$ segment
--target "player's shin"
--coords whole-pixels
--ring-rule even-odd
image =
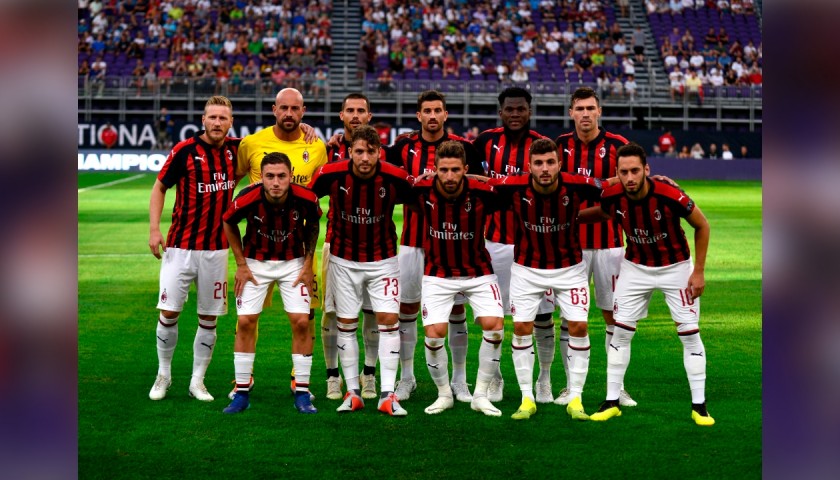
[[[400,365],[400,376],[401,380],[414,379],[414,367],[413,363],[418,335],[417,328],[417,313],[411,314],[399,313],[399,325],[400,353],[399,361]]]
[[[484,330],[483,336],[479,352],[479,363],[474,393],[474,397],[487,397],[487,389],[491,380],[495,377],[495,373],[499,366],[501,354],[501,346],[504,335],[503,329],[497,330]]]
[[[162,375],[168,378],[171,377],[171,364],[178,338],[178,328],[177,324],[179,316],[169,319],[160,314],[156,332],[156,340],[159,365],[158,375]]]
[[[607,359],[607,400],[618,400],[623,383],[625,374],[629,364],[631,353],[631,342],[636,330],[637,321],[628,321],[617,321],[615,327],[616,327],[609,346],[609,351]]]
[[[589,335],[581,337],[570,336],[569,343],[569,387],[572,398],[577,397],[581,397],[588,371],[590,355],[590,344]]]
[[[449,384],[448,365],[448,357],[445,345],[445,339],[425,337],[425,356],[428,369],[431,377],[438,389],[438,396],[446,396],[451,397],[453,396],[451,388]]]
[[[533,388],[534,347],[532,335],[514,335],[512,341],[512,354],[515,371],[523,398],[529,398],[534,401]]]
[[[683,344],[684,364],[690,386],[692,399],[692,404],[701,404],[705,402],[706,356],[704,345],[700,336],[699,327],[695,324],[679,324],[677,330],[679,338]]]
[[[363,311],[363,322],[362,326],[363,330],[364,358],[364,375],[370,375],[375,374],[375,370],[377,362],[378,356],[379,340],[380,336],[375,314],[371,311]]]
[[[194,357],[191,384],[203,384],[205,375],[211,361],[217,336],[216,329],[216,317],[206,319],[199,318],[197,330],[194,341]]]
[[[359,347],[356,333],[358,326],[358,321],[344,323],[339,320],[337,328],[339,332],[337,342],[338,354],[345,382],[347,389],[356,391],[357,395],[360,393],[359,376]]]
[[[459,314],[452,313],[449,318],[448,335],[449,348],[452,356],[452,383],[466,383],[466,361],[468,350],[468,332],[466,322],[466,313],[462,312]]]
[[[545,314],[543,315],[537,315],[534,325],[534,337],[536,345],[536,352],[540,367],[538,379],[538,382],[551,383],[551,369],[556,352],[555,333],[555,326],[551,314]],[[548,318],[541,318],[544,316]]]
[[[401,345],[400,338],[399,325],[395,323],[390,325],[379,324],[379,352],[381,392],[384,394],[394,391],[395,387],[397,369],[400,361],[400,349]]]

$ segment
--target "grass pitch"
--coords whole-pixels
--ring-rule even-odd
[[[187,391],[192,362],[192,340],[197,326],[193,294],[180,318],[179,344],[173,362],[173,385],[165,401],[153,402],[147,396],[156,374],[155,327],[159,263],[148,250],[148,201],[154,176],[125,173],[79,173],[79,305],[78,336],[79,476],[85,478],[292,478],[370,478],[386,476],[394,478],[756,478],[761,477],[761,184],[757,182],[680,182],[708,217],[712,227],[701,326],[708,357],[707,400],[717,424],[710,428],[697,427],[690,419],[690,397],[682,361],[682,349],[661,294],[655,294],[648,318],[640,322],[625,385],[640,406],[624,409],[624,415],[604,423],[572,421],[560,405],[539,405],[536,417],[522,423],[509,419],[521,402],[510,354],[511,324],[507,322],[502,368],[506,382],[501,418],[488,418],[460,403],[441,415],[429,416],[421,411],[436,398],[436,390],[425,368],[421,331],[415,361],[418,389],[403,405],[410,413],[406,418],[389,418],[376,412],[374,399],[362,412],[341,416],[334,411],[340,402],[325,400],[324,367],[320,339],[316,340],[312,383],[319,415],[297,415],[289,390],[290,330],[278,299],[261,317],[252,407],[242,415],[222,415],[233,374],[232,350],[235,319],[232,293],[228,315],[219,319],[218,342],[205,384],[217,400],[207,404],[189,398]],[[590,317],[592,355],[583,404],[591,414],[605,396],[604,322],[598,314]],[[480,331],[471,326],[468,377],[474,382]],[[552,371],[555,395],[566,382],[559,358]],[[165,233],[175,195],[169,192],[162,229]]]

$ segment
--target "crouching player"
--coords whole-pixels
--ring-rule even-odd
[[[618,403],[621,386],[630,360],[630,345],[639,320],[646,317],[652,292],[657,289],[663,292],[683,348],[683,358],[692,398],[692,418],[697,425],[712,426],[715,420],[707,413],[705,398],[706,355],[699,331],[700,298],[705,286],[704,271],[710,233],[709,223],[701,211],[682,190],[651,178],[644,148],[631,142],[617,150],[617,171],[620,183],[604,190],[600,206],[581,211],[580,220],[589,221],[592,214],[602,219],[616,218],[627,237],[627,248],[615,290],[613,311],[616,329],[609,345],[607,376],[607,395],[598,412],[589,417],[596,422],[622,415]],[[679,223],[684,217],[694,230],[695,256],[692,263],[688,242]]]
[[[230,405],[223,410],[227,414],[240,413],[250,406],[249,391],[255,353],[257,323],[270,285],[277,282],[292,329],[292,358],[296,381],[295,406],[300,413],[313,414],[318,412],[310,400],[309,381],[312,364],[313,340],[309,332],[310,292],[314,292],[313,257],[319,233],[319,220],[322,213],[316,196],[306,188],[292,183],[292,165],[288,156],[277,151],[265,155],[261,163],[261,183],[254,184],[242,190],[224,215],[224,229],[236,261],[235,288],[238,323],[234,346],[234,361],[236,384],[236,393]],[[237,225],[244,218],[247,222],[244,244]]]

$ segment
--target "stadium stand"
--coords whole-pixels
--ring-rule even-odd
[[[761,2],[741,1],[722,12],[713,1],[696,2],[700,7],[667,12],[668,2],[631,0],[625,17],[614,0],[411,0],[350,0],[346,2],[287,0],[94,0],[78,12],[79,118],[83,122],[104,116],[118,122],[148,120],[166,105],[174,117],[192,121],[207,95],[217,93],[231,96],[237,107],[237,118],[260,124],[268,113],[274,92],[286,85],[304,89],[310,120],[330,124],[344,94],[364,90],[376,105],[377,119],[395,125],[413,124],[417,91],[435,88],[447,93],[451,122],[484,128],[497,124],[496,94],[514,83],[509,77],[521,64],[529,80],[519,83],[536,95],[534,123],[550,121],[568,129],[565,113],[568,94],[583,83],[598,88],[598,76],[605,77],[599,89],[609,114],[602,119],[607,128],[661,128],[759,132],[761,128]],[[702,74],[705,98],[701,107],[685,98],[670,99],[668,74],[661,48],[675,25],[679,31],[689,30],[696,46],[702,46],[708,29],[723,27],[730,37],[726,50],[737,40],[744,62],[744,81],[713,85],[709,67]],[[632,36],[637,25],[644,34],[644,62],[622,60],[633,56]],[[391,88],[380,90],[379,79],[385,68],[392,72]],[[624,90],[631,70],[637,87],[632,98]],[[720,69],[722,74],[731,69],[732,62]]]

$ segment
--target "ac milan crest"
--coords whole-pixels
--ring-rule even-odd
[[[422,316],[425,320],[428,316],[428,311],[426,306],[424,305],[422,309]]]
[[[658,209],[654,211],[654,217],[657,221],[661,220],[661,214],[659,210]]]
[[[236,298],[236,302],[237,308],[241,308],[242,306],[242,300],[241,296],[237,297]]]
[[[606,150],[605,147],[602,146],[599,150],[599,156],[602,158],[604,158],[606,154]]]
[[[510,304],[510,306],[511,314],[514,315],[516,314],[516,310],[515,306],[512,301]]]
[[[618,313],[618,307],[617,302],[614,302],[613,313],[614,315]]]
[[[310,156],[308,150],[304,150],[302,157],[304,163],[309,163],[310,159]],[[602,156],[603,158],[603,155]]]
[[[233,160],[233,154],[231,150],[227,150],[226,152],[228,160],[231,161]]]
[[[566,206],[569,204],[569,197],[567,196],[563,196],[562,199],[562,203],[565,207]]]
[[[467,201],[464,205],[465,212],[470,212],[472,207],[471,202],[469,201]]]
[[[299,214],[297,210],[293,210],[292,214],[292,218],[295,222],[296,221],[299,219]]]
[[[160,299],[161,303],[165,304],[167,302],[168,296],[166,290],[167,289],[164,289],[160,296]]]
[[[384,187],[380,187],[379,192],[378,191],[379,195],[380,198],[384,198],[386,195],[386,190]]]

